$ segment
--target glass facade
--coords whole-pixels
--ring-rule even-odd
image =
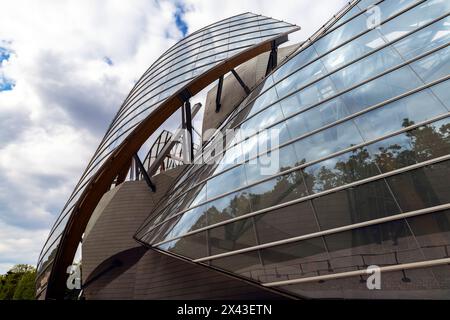
[[[297,52],[268,76],[233,112],[220,129],[224,134],[227,129],[243,129],[231,139],[226,135],[214,135],[204,146],[197,158],[216,158],[215,164],[192,165],[185,170],[173,188],[138,231],[135,237],[147,245],[185,257],[300,296],[319,298],[379,297],[365,288],[365,276],[340,278],[339,273],[362,270],[371,265],[383,267],[408,265],[404,270],[385,272],[390,281],[384,298],[412,297],[407,291],[422,290],[424,298],[449,289],[449,283],[441,279],[450,277],[448,265],[435,265],[437,259],[449,259],[450,159],[450,17],[450,2],[446,0],[363,1],[357,2],[331,27],[313,41],[305,42]],[[365,9],[375,3],[381,11],[381,23],[375,28],[368,27],[369,12]],[[276,153],[279,162],[269,175],[261,171],[264,157]],[[276,128],[280,139],[275,143],[259,131]],[[335,279],[319,282],[317,276],[336,275]],[[212,155],[218,145],[225,147],[223,152]],[[427,267],[413,267],[417,262],[428,262]],[[270,142],[270,148],[260,148]],[[276,283],[290,280],[289,284]]]
[[[117,148],[143,120],[151,116],[162,104],[195,79],[215,67],[253,47],[269,41],[274,40],[299,29],[297,26],[284,22],[252,13],[245,13],[216,23],[195,32],[179,42],[164,53],[142,76],[136,84],[122,105],[77,185],[54,225],[42,251],[38,263],[38,276],[43,276],[49,269],[57,251],[63,233],[77,203],[83,193],[90,184],[93,177]],[[179,232],[171,231],[166,235],[172,235],[181,233],[186,228],[182,228]],[[185,219],[180,219],[181,223],[192,223],[193,219],[188,218],[189,222]],[[192,200],[188,205],[193,205]]]

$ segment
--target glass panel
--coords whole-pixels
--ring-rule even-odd
[[[349,19],[357,14],[361,12],[361,11],[357,5],[355,5],[337,21],[340,23],[344,22],[348,19]]]
[[[437,99],[431,94],[429,90],[424,90],[391,103],[355,118],[355,122],[366,140],[371,140],[411,125],[434,117],[447,111]]]
[[[173,238],[171,234],[170,233],[173,228],[174,228],[181,217],[177,216],[170,219],[166,222],[160,225],[146,235],[143,239],[147,243],[153,245],[162,241]]]
[[[429,26],[398,42],[393,45],[396,50],[407,60],[408,60],[442,45],[448,42],[450,38],[450,18],[445,18]],[[419,17],[428,12],[420,11]],[[413,28],[416,28],[415,23]]]
[[[338,28],[333,31],[325,36],[321,38],[316,42],[315,46],[319,55],[321,55],[325,53],[339,45],[355,36],[361,32],[367,29],[367,18],[364,14],[359,16]]]
[[[446,106],[449,111],[450,109],[450,91],[449,89],[450,85],[450,81],[446,81],[431,87],[432,92],[437,96],[437,97],[440,101],[442,103]]]
[[[241,134],[244,138],[259,130],[267,127],[274,123],[283,120],[283,115],[281,111],[280,104],[275,104],[270,107],[249,119],[240,125],[240,129],[244,130]]]
[[[449,258],[449,253],[448,248],[450,245],[450,210],[409,218],[408,221],[413,233],[422,249],[426,258],[431,260],[438,259]]]
[[[331,265],[340,264],[339,269],[334,271],[341,271],[344,267],[343,263],[346,262],[345,270],[356,270],[365,268],[369,265],[383,266],[414,262],[423,260],[423,255],[419,249],[416,242],[404,220],[400,220],[366,227],[330,235],[324,237],[331,257]]]
[[[326,247],[322,238],[315,238],[269,248],[260,251],[265,267],[258,269],[257,265],[253,266],[252,274],[255,279],[262,282],[267,282],[310,277],[355,270],[365,269],[369,265],[377,265],[382,266],[423,260],[423,257],[414,239],[404,221],[395,221],[387,223],[325,236]],[[308,283],[302,285],[307,287]]]
[[[158,246],[159,249],[177,254],[191,259],[196,259],[207,256],[206,232],[202,232],[196,234],[178,239]]]
[[[243,153],[243,157],[244,161],[252,159],[256,157],[260,154],[265,153],[269,150],[276,147],[280,144],[282,144],[290,140],[291,138],[285,123],[280,123],[251,137],[242,142]]]
[[[389,47],[388,47],[376,52],[369,56],[331,75],[333,82],[339,91],[357,84],[378,74],[382,73],[382,72],[403,62],[399,55]]]
[[[54,259],[56,255],[61,238],[61,236],[59,236],[51,245],[49,242],[49,248],[44,251],[40,257],[39,262],[37,269],[38,273],[45,269]]]
[[[185,196],[177,200],[178,201],[180,202],[180,205],[172,209],[173,213],[171,214],[174,214],[178,212],[189,208],[197,205],[202,202],[206,201],[206,183],[205,185],[204,183],[200,185],[187,192]],[[181,201],[184,197],[184,201],[181,202]]]
[[[261,110],[271,104],[277,100],[278,100],[278,97],[276,93],[275,88],[272,88],[267,91],[261,95],[253,102],[247,107],[249,111],[249,116]]]
[[[280,97],[285,97],[288,93],[292,92],[321,77],[327,73],[321,61],[317,60],[306,67],[305,67],[300,70],[282,81],[275,86],[277,92]]]
[[[423,84],[412,70],[407,66],[405,66],[356,88],[340,96],[340,97],[346,105],[351,114],[355,113],[397,96],[421,86]]]
[[[310,62],[318,56],[313,46],[310,46],[297,54],[273,73],[273,77],[276,83],[295,70],[305,65]]]
[[[306,188],[304,184],[301,171],[295,171],[297,172],[290,173],[259,184],[249,188],[249,196],[250,198],[252,211],[256,211],[303,197],[307,195]]]
[[[63,232],[65,228],[70,215],[68,212],[53,228],[54,228],[49,235],[43,248],[42,251],[43,254],[47,252],[49,249],[48,247],[53,245],[56,239],[60,237]],[[57,244],[60,241],[56,241]]]
[[[240,191],[224,197],[213,201],[206,204],[206,211],[208,223],[210,225],[214,224],[237,217],[250,212],[249,194],[244,191]]]
[[[212,260],[211,265],[218,268],[235,273],[239,274],[244,277],[251,278],[252,270],[259,269],[261,268],[261,264],[258,252],[248,252],[246,253],[232,256],[219,259]]]
[[[327,256],[325,245],[322,238],[314,238],[298,242],[282,245],[261,250],[261,255],[265,268],[259,272],[260,276],[258,281],[266,282],[293,279],[297,279],[303,277],[322,275],[321,268],[324,262],[327,270]],[[277,275],[276,280],[270,275]]]
[[[304,89],[280,101],[284,115],[287,116],[301,111],[308,107],[326,99],[335,94],[337,94],[333,84],[328,77],[320,81],[311,85]]]
[[[289,169],[295,166],[296,163],[298,162],[295,151],[292,145],[288,145],[284,147],[270,152],[266,155],[261,156],[246,163],[245,167],[248,183],[250,184],[278,173]]]
[[[343,226],[376,219],[401,213],[395,202],[384,180],[379,180],[373,182],[346,189],[338,192],[314,199],[313,203],[315,207],[321,230],[325,230]]]
[[[415,72],[417,72],[424,82],[428,83],[434,80],[439,79],[450,74],[450,46],[449,46],[436,52],[422,59],[411,64],[411,66]]]
[[[252,219],[244,219],[215,228],[209,230],[209,238],[210,254],[213,255],[241,249],[256,245],[255,231],[253,221]]]
[[[297,115],[285,121],[290,131],[291,136],[295,138],[334,122],[349,115],[346,107],[340,98],[338,97]]]
[[[254,216],[259,242],[262,244],[290,238],[319,231],[316,219],[310,202],[306,201],[292,206],[286,207],[272,211],[270,213]]]
[[[373,50],[380,47],[386,43],[381,36],[378,30],[374,30],[366,34],[343,46],[322,58],[323,63],[329,72],[333,71],[340,67]]]
[[[405,212],[416,210],[448,203],[450,202],[450,184],[448,183],[450,175],[450,161],[447,161],[421,168],[388,178],[387,180],[401,208]]]
[[[413,300],[422,299],[446,299],[449,286],[447,279],[450,278],[447,266],[440,267],[442,276],[437,282],[434,270],[437,268],[414,269],[382,273],[382,283],[388,283],[388,285],[382,285],[382,290],[368,290],[366,281],[368,276],[364,276],[352,277],[305,283],[279,287],[282,289],[297,295],[314,299],[355,299],[359,300],[364,299],[409,299]]]
[[[387,0],[389,1],[384,1],[379,4],[380,11],[381,17],[380,15],[380,20],[383,21],[385,20],[409,6],[413,4],[414,2],[418,2],[418,0],[403,0],[391,1]],[[369,11],[366,15],[370,15]]]
[[[232,166],[242,162],[243,158],[242,149],[242,144],[238,144],[226,150],[224,155],[220,160],[218,164],[216,169],[213,171],[216,173],[220,172]]]
[[[210,199],[216,196],[233,190],[246,185],[246,180],[244,171],[243,166],[238,166],[215,177],[207,181],[207,198]]]
[[[166,239],[170,239],[186,234],[186,233],[206,226],[206,217],[204,213],[204,206],[200,206],[190,210],[184,213],[180,218],[174,227],[171,231],[166,237]]]
[[[294,144],[298,156],[302,163],[308,162],[322,158],[340,150],[362,143],[363,141],[358,131],[352,121],[349,121],[320,132],[298,141]]]
[[[362,0],[357,3],[357,6],[363,10],[368,8],[370,6],[375,4],[379,2],[381,0]]]
[[[304,169],[304,176],[310,193],[316,193],[337,187],[376,175],[380,173],[372,159],[367,149],[363,148],[364,149],[357,149],[339,156],[317,163]]]
[[[381,171],[387,172],[418,163],[442,156],[450,154],[450,118],[442,120],[384,140],[368,146],[371,153]]]

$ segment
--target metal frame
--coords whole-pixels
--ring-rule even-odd
[[[103,160],[104,160],[112,154],[114,150],[112,150],[105,154],[101,158],[97,157],[104,152],[103,151],[114,143],[114,141],[107,145],[106,147],[104,146],[105,142],[110,140],[114,137],[112,136],[106,140],[102,140],[102,141],[94,156],[90,161],[85,171],[76,186],[74,191],[70,197],[68,203],[79,193],[84,186],[88,184],[92,176],[89,177],[89,179],[86,179],[87,176],[96,169],[103,164]],[[132,126],[123,132],[119,137],[124,135],[128,133],[137,127],[139,123],[137,123]],[[140,115],[141,113],[154,106],[154,105],[140,111],[136,116]],[[129,119],[124,125],[132,120],[133,119]],[[64,211],[67,207],[67,202],[63,210]],[[60,218],[62,215],[57,219],[62,220]]]
[[[136,167],[136,169],[139,169],[136,171],[136,175],[138,178],[140,173],[143,177],[149,187],[152,191],[152,192],[156,192],[156,188],[154,184],[152,182],[148,174],[139,157],[137,153],[133,156]]]
[[[193,260],[195,262],[203,262],[236,255],[240,254],[287,244],[289,244],[328,235],[347,231],[388,222],[395,221],[418,216],[442,211],[450,209],[450,203],[427,208],[384,217],[344,226],[303,235],[281,240],[249,247],[242,249],[205,257]]]
[[[151,97],[147,97],[144,95],[123,109],[122,113],[117,117],[117,121],[111,126],[110,131],[107,132],[95,154],[97,156],[106,149],[105,146],[106,142],[111,140],[115,138],[116,139],[106,146],[108,147],[123,134],[115,136],[120,130],[142,113],[156,105],[160,104],[160,101],[155,102],[154,104],[141,110],[136,114],[130,117],[129,116],[147,102],[167,91],[183,83],[191,80],[196,78],[194,75],[192,78],[184,80],[160,91],[156,93]],[[251,45],[244,45],[244,46],[236,48],[231,49],[220,53],[230,52],[244,49],[253,46]],[[194,70],[203,68],[207,66],[214,65],[216,64],[216,62],[212,62],[204,65],[193,67],[191,71]],[[191,72],[187,71],[180,74],[173,78],[167,80],[165,83],[161,84],[162,86],[166,83],[171,81],[179,77],[184,74]],[[140,100],[145,97],[146,99],[140,103],[136,107],[135,104]],[[133,126],[137,126],[138,122],[131,127],[124,132],[126,132],[133,128]],[[121,123],[128,118],[130,118],[120,126],[118,125]],[[260,39],[261,37],[250,38],[253,39]]]
[[[425,57],[446,47],[448,44],[436,48],[416,57],[362,82],[340,92],[301,111],[270,125],[269,128],[287,120],[301,113],[311,109],[318,105],[335,98],[338,96],[385,75],[406,65]],[[408,95],[429,87],[437,83],[447,80],[448,78],[444,77],[443,79],[438,80],[396,97],[385,101],[384,102],[360,112],[349,116],[333,123],[291,140],[273,149],[277,149],[325,129],[348,120],[379,107]],[[442,19],[446,18],[450,13],[447,13],[416,29],[368,53],[363,56],[358,58],[312,82],[295,91],[287,96],[279,99],[253,115],[252,117],[268,108],[272,105],[292,95],[310,85],[349,65],[362,59],[400,40],[433,24]],[[384,23],[395,18],[399,15],[407,11],[424,2],[423,0],[400,11],[383,22]],[[213,175],[195,184],[193,187],[198,186],[217,175],[221,174],[242,164],[241,162],[219,173]],[[333,49],[302,67],[299,70],[332,51],[333,51],[337,48]],[[248,105],[258,98],[256,97],[246,104]],[[183,192],[171,201],[171,202],[184,194]],[[351,41],[363,34],[360,34],[349,40]],[[247,118],[245,121],[240,122],[237,126],[248,120]],[[362,33],[370,32],[372,30],[368,30]],[[280,80],[281,81],[289,76],[289,75]],[[255,158],[264,153],[262,153],[257,156]]]
[[[392,44],[405,38],[437,22],[450,16],[450,13],[447,13],[434,20],[402,36],[397,39],[382,46],[334,70],[307,84],[283,97],[278,99],[270,104],[259,110],[244,120],[235,125],[236,128],[255,116],[263,112],[270,107],[294,95],[308,87],[351,65],[387,47]],[[287,117],[283,120],[271,124],[268,128],[276,125],[284,121],[307,111],[315,107],[331,100],[356,88],[366,84],[394,71],[434,53],[447,47],[450,43],[447,43],[406,61],[383,72],[368,79],[356,84],[329,97]],[[237,115],[250,105],[257,99],[274,86],[279,83],[279,81],[267,89],[256,97],[248,101],[245,106],[234,115],[233,118],[237,117]],[[303,66],[296,71],[298,71],[308,66],[309,64]],[[284,80],[285,76],[280,82]]]
[[[154,81],[150,82],[149,81],[153,80],[159,73],[147,81],[142,83],[140,88],[138,90],[144,91],[165,77],[163,76]],[[197,61],[201,61],[220,54],[230,52],[240,48],[238,47],[235,48],[226,50],[214,53],[197,60]],[[137,95],[134,95],[127,100],[127,107],[124,107],[121,112],[125,111],[129,106],[134,104],[138,101],[143,97],[136,99]],[[163,83],[162,83],[157,86],[161,86],[170,81],[186,73],[188,73],[187,72],[178,74],[176,77],[169,78]],[[215,48],[227,47],[231,44],[235,44],[237,43],[244,42],[240,39],[239,41],[231,42],[225,45],[219,46]],[[245,41],[250,40],[259,39],[267,36],[257,36],[255,37],[248,37]],[[189,63],[185,65],[179,66],[178,65],[177,69],[171,72],[175,72],[180,69],[190,65],[193,63]],[[266,29],[265,31],[275,30],[277,29],[288,28],[288,26],[284,26],[286,27],[282,27]],[[255,33],[254,32],[250,32],[245,34],[239,34],[238,36]],[[198,54],[195,54],[184,58],[189,58],[194,57]],[[204,51],[199,53],[203,53],[212,50],[210,49]],[[181,54],[180,57],[184,57]],[[234,37],[229,37],[232,38]]]
[[[148,168],[148,172],[149,176],[153,176],[157,172],[158,168],[163,161],[166,157],[170,156],[170,153],[174,146],[178,143],[180,138],[182,134],[181,130],[178,130],[176,134],[171,136],[171,137],[164,145],[164,146],[157,154],[154,161],[150,165]],[[192,112],[192,118],[195,118],[202,106],[201,102],[194,105]],[[180,161],[184,159],[174,159]],[[180,129],[183,127],[178,127]]]
[[[265,93],[275,86],[296,73],[301,70],[331,53],[340,48],[362,36],[372,31],[372,29],[367,29],[344,42],[340,44],[321,55],[310,61],[306,64],[296,69],[289,73],[285,76],[280,79],[276,82],[269,86],[257,96],[247,101],[246,106],[247,106],[254,102],[257,98]],[[447,13],[435,19],[431,22],[419,27],[416,29],[392,41],[387,44],[380,47],[357,59],[361,60],[361,59],[382,49],[390,44],[394,43],[413,33],[418,31],[448,16],[450,13]],[[427,0],[421,0],[409,6],[392,16],[382,21],[380,25],[382,25],[394,19],[408,11],[413,9]],[[288,63],[291,59],[301,52],[305,50],[310,47],[314,43],[310,43],[294,54],[282,64]],[[277,101],[277,102],[290,96],[305,88],[303,87],[292,92],[288,95]],[[341,67],[326,74],[329,75],[343,68]],[[316,80],[308,84],[310,85],[318,81]],[[351,64],[358,61],[356,58]],[[245,107],[238,111],[238,113],[242,111]],[[270,74],[272,74],[277,70],[275,70]],[[317,38],[314,42],[318,40]]]
[[[416,93],[422,91],[446,81],[450,79],[450,75],[409,91],[396,97],[389,99],[378,104],[367,108],[363,110],[322,127],[292,139],[280,145],[270,149],[232,166],[220,172],[214,174],[198,182],[191,187],[194,188],[203,184],[211,179],[243,164],[248,161],[250,161],[275,150],[278,150],[284,147],[292,144],[300,140],[327,129],[350,120],[356,117],[379,108]],[[375,141],[371,140],[353,147],[344,149],[345,152],[340,151],[328,156],[320,158],[281,172],[275,175],[259,180],[248,185],[215,197],[203,203],[199,204],[199,206],[222,197],[274,178],[291,172],[296,171],[316,163],[359,148],[373,143]],[[446,113],[435,117],[439,119],[450,116],[450,113]],[[170,202],[171,203],[189,191],[185,191],[179,195]],[[194,208],[194,207],[182,211],[174,216],[181,214]],[[287,119],[280,121],[283,122]],[[411,126],[412,128],[416,126]],[[389,137],[390,135],[385,136]]]
[[[340,186],[306,196],[280,204],[249,213],[214,224],[188,232],[182,235],[175,237],[153,244],[153,246],[158,246],[162,244],[198,233],[221,226],[228,224],[251,217],[263,214],[275,210],[286,207],[303,202],[336,192],[344,190],[367,183],[382,179],[399,174],[420,168],[443,161],[450,160],[450,155],[440,157],[423,162],[384,173]],[[274,178],[281,175],[285,175],[291,172],[298,170],[298,167],[294,170],[289,170],[265,180],[264,181],[272,180]],[[182,214],[182,213],[173,216],[169,219],[155,226],[156,227],[173,219]],[[224,196],[219,197],[208,201],[213,201],[219,199]],[[241,189],[242,191],[252,186],[247,186]],[[148,232],[141,236],[142,237],[153,230],[149,230]],[[200,206],[207,202],[197,205]],[[450,116],[449,112],[446,117]],[[238,191],[234,191],[230,194],[237,192]],[[188,209],[192,211],[192,208]]]
[[[215,112],[217,113],[220,111],[221,107],[221,100],[222,90],[224,78],[223,74],[219,79],[217,87],[216,98],[216,103]]]
[[[245,92],[248,96],[251,92],[251,91],[247,85],[244,82],[235,70],[236,69],[232,69],[231,71],[234,76]]]
[[[278,53],[278,47],[275,41],[273,42],[272,43],[272,47],[270,52],[267,66],[266,71],[266,77],[277,67]]]
[[[298,284],[310,282],[316,282],[336,279],[345,278],[364,275],[368,274],[367,270],[358,270],[356,271],[352,271],[332,274],[320,276],[303,278],[275,282],[265,283],[261,284],[266,287],[274,287],[281,286]],[[423,261],[382,267],[380,267],[380,272],[383,273],[406,270],[431,267],[443,265],[450,264],[450,258],[443,258],[445,259],[440,259]]]
[[[183,103],[176,92],[159,105],[154,111],[138,124],[130,134],[113,151],[109,157],[89,180],[85,189],[77,192],[82,192],[75,204],[72,211],[68,212],[70,215],[58,246],[56,255],[52,262],[52,269],[47,283],[46,298],[53,298],[62,297],[65,289],[65,268],[71,263],[80,239],[92,213],[103,194],[109,189],[119,170],[127,164],[131,157],[157,128]],[[178,91],[180,93],[187,88],[193,96],[219,77],[244,62],[270,49],[270,39],[255,45],[224,61],[192,80],[183,88]],[[298,30],[295,28],[282,35]],[[272,38],[281,37],[277,35]],[[43,273],[39,272],[38,277]]]

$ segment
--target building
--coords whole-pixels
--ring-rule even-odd
[[[434,299],[450,297],[450,112],[450,2],[445,0],[412,1],[362,0],[351,2],[305,42],[286,46],[288,34],[299,29],[296,25],[249,13],[223,20],[193,33],[165,52],[144,74],[127,97],[54,226],[38,259],[37,298],[60,299],[67,295],[67,268],[72,265],[77,251],[82,255],[82,296],[88,299],[181,299],[398,298]],[[192,121],[201,106],[191,106],[191,98],[214,82],[205,102],[201,139],[195,145]],[[177,132],[157,134],[166,120],[177,110],[181,110],[183,135]],[[381,274],[381,290],[368,290],[368,266],[375,266]],[[144,150],[149,139],[155,142],[150,149]]]

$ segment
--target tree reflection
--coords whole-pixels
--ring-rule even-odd
[[[397,169],[444,155],[450,154],[450,118],[429,125],[423,126],[407,132],[339,156],[288,174],[277,177],[272,180],[256,185],[243,192],[239,192],[220,200],[220,204],[211,204],[206,211],[209,225],[213,224],[303,197],[309,194],[316,193]],[[327,212],[319,220],[329,220],[329,224],[321,225],[326,228],[375,219],[385,215],[399,213],[394,200],[385,183],[381,181],[377,184],[372,183],[363,188],[349,188],[343,191],[346,195],[343,199],[345,206],[340,205],[341,210],[335,220],[325,219]],[[228,240],[237,241],[246,235],[253,226],[252,220],[247,220],[225,225],[225,236]],[[422,191],[425,186],[428,195],[434,190],[425,176],[419,178]],[[366,241],[380,243],[382,234],[374,230],[374,234],[368,234]],[[389,231],[395,244],[399,232],[392,227]],[[405,118],[402,126],[407,127],[415,124]],[[330,210],[337,204],[330,203]],[[328,201],[337,201],[330,198]]]
[[[434,124],[424,126],[368,146],[368,148],[361,148],[340,156],[306,168],[304,173],[310,192],[315,193],[333,188],[369,177],[383,172],[387,172],[448,154],[450,153],[450,123],[448,119]],[[403,127],[407,127],[415,124],[407,119],[403,119]]]

